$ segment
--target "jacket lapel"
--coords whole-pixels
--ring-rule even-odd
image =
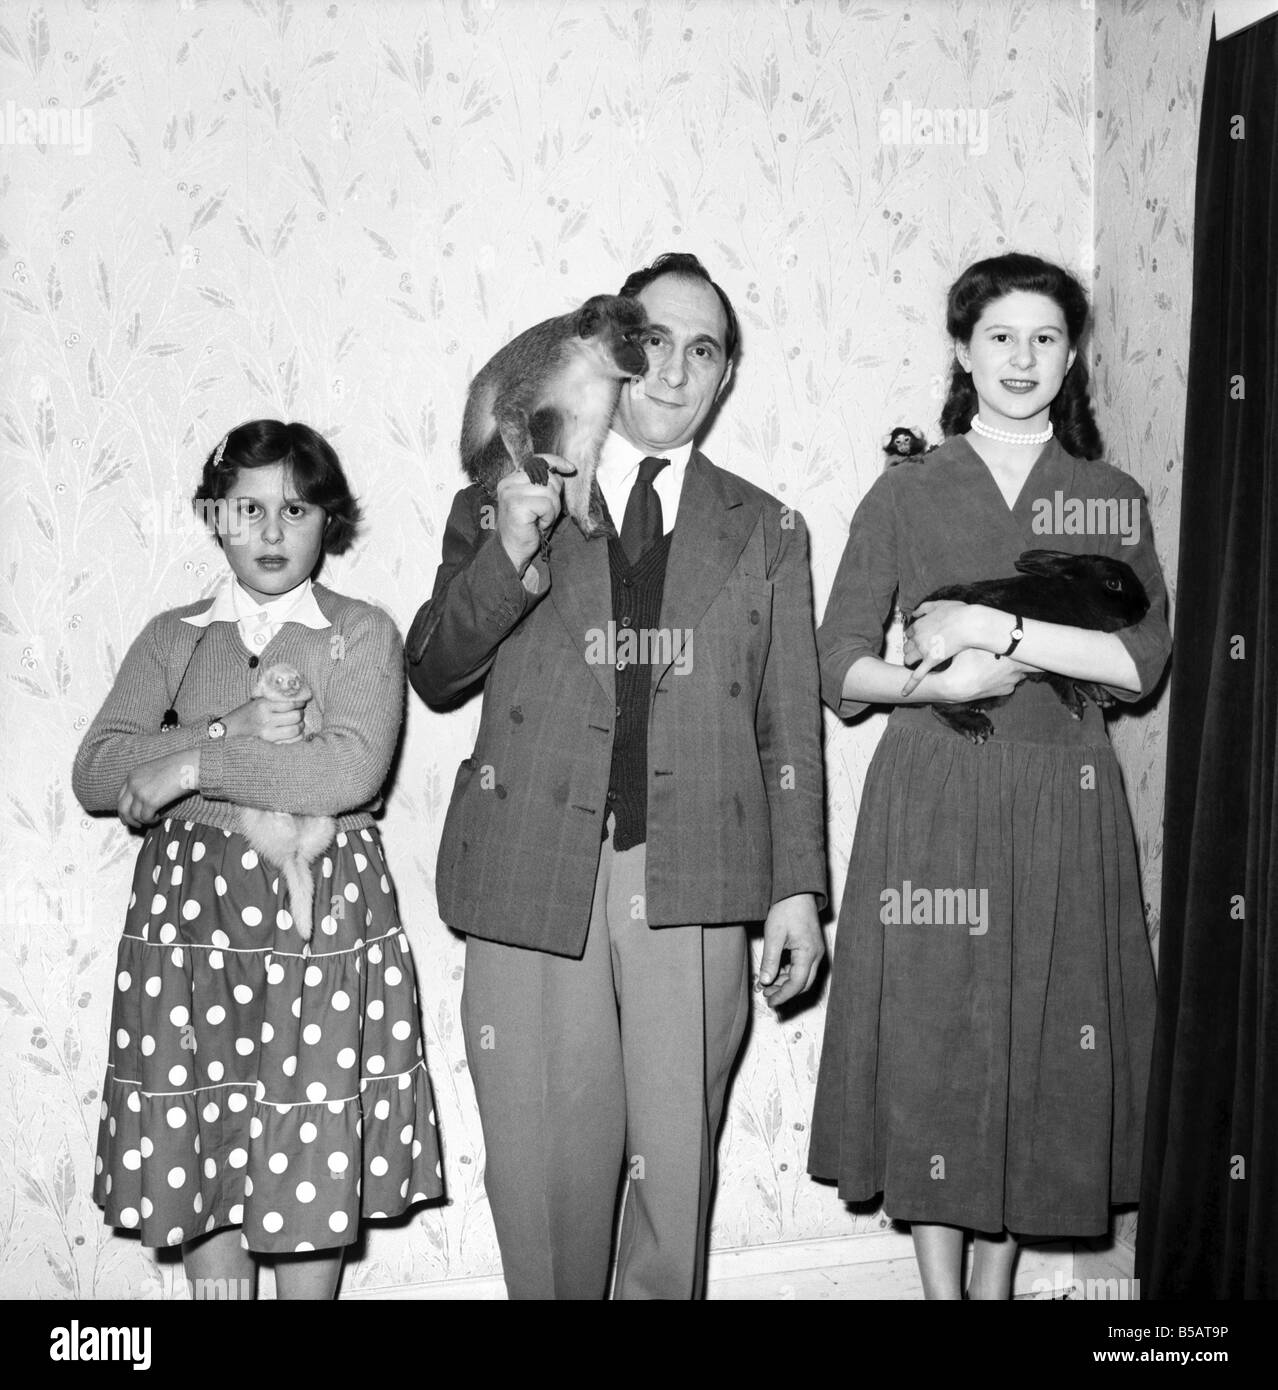
[[[565,514],[553,533],[551,544],[549,601],[554,605],[573,644],[592,671],[611,703],[615,701],[615,677],[612,664],[587,660],[588,635],[593,631],[605,633],[613,615],[608,541],[605,535],[586,540],[573,520]]]
[[[670,548],[659,627],[680,637],[685,630],[693,630],[728,579],[757,522],[758,512],[733,484],[731,479],[694,449],[685,477]],[[653,680],[659,683],[675,657],[663,667],[654,667]]]

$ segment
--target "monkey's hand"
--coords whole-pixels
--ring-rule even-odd
[[[547,484],[551,472],[566,476],[576,475],[576,468],[567,461],[559,456],[547,453],[540,455],[532,455],[523,463],[523,470],[533,484],[543,486]]]
[[[497,530],[503,547],[521,577],[559,517],[562,509],[563,475],[554,465],[562,463],[572,471],[565,461],[547,454],[550,465],[545,484],[535,483],[524,470],[517,470],[504,476],[496,486]]]

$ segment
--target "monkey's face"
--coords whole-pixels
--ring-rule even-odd
[[[637,296],[648,321],[643,337],[646,350],[646,371],[631,378],[623,387],[612,427],[631,443],[653,455],[692,441],[730,380],[732,368],[725,351],[727,321],[717,293],[708,282],[667,273],[644,287]]]
[[[595,340],[600,359],[612,367],[611,374],[624,378],[642,375],[646,369],[647,360],[641,340],[646,324],[645,311],[637,300],[618,296],[599,295],[588,300],[579,312],[577,332],[582,339]]]

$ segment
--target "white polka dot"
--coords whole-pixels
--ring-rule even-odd
[[[182,968],[184,964],[184,954],[182,948],[178,947],[171,952],[170,959],[172,965],[177,968]]]
[[[205,1106],[202,1112],[202,1116],[208,1123],[216,1120],[220,1113],[220,1107],[214,1102],[210,1101]]]
[[[273,1026],[268,1021],[264,1021],[261,1028],[260,1039],[260,1043],[268,1043],[273,1040],[274,1034]]]
[[[323,857],[321,870],[322,876],[326,878],[331,877],[333,864],[331,858],[327,855]]]
[[[171,861],[176,859],[179,847],[177,841],[171,841],[166,847],[166,855]]]
[[[244,1182],[244,1192],[246,1196],[251,1196],[253,1192],[253,1183],[250,1176],[246,1175]]]
[[[357,885],[353,883],[348,882],[343,889],[343,895],[348,902],[353,903],[358,899],[359,893]]]
[[[227,1108],[233,1112],[237,1113],[244,1110],[248,1104],[248,1099],[241,1091],[231,1091],[227,1098]]]
[[[179,1005],[170,1010],[169,1019],[174,1027],[180,1028],[186,1025],[189,1020],[189,1013],[185,1006]]]
[[[149,1197],[145,1196],[141,1198],[140,1205],[142,1218],[149,1219],[153,1213],[153,1204]]]
[[[413,1136],[413,1128],[411,1124],[407,1124],[401,1129],[400,1136],[401,1143],[406,1144],[411,1143]]]
[[[273,1211],[268,1211],[263,1216],[262,1221],[262,1225],[265,1231],[269,1233],[275,1233],[282,1229],[283,1224],[283,1218],[280,1213]]]
[[[398,986],[402,978],[402,973],[399,967],[390,964],[385,971],[385,979],[387,984],[391,986]]]
[[[350,1001],[349,995],[344,991],[338,989],[333,995],[330,1001],[331,1007],[337,1011],[344,1011],[349,1007]]]
[[[367,1013],[368,1017],[374,1020],[380,1020],[384,1013],[384,1003],[379,999],[374,999],[368,1004]]]
[[[117,982],[118,988],[122,991],[126,991],[131,987],[132,979],[128,971],[121,971],[117,978]]]
[[[151,914],[156,915],[160,913],[164,910],[167,900],[165,895],[156,893],[153,897],[151,908]]]
[[[221,1061],[216,1059],[209,1062],[207,1068],[207,1074],[210,1081],[219,1082],[222,1078],[224,1074],[224,1067]]]
[[[250,1122],[250,1137],[256,1139],[262,1134],[264,1126],[260,1117],[254,1116]],[[260,1080],[258,1084],[259,1089],[264,1092],[264,1085]]]
[[[308,1203],[314,1200],[316,1193],[316,1188],[312,1183],[305,1181],[299,1183],[296,1189],[296,1194],[297,1200],[303,1203]]]
[[[295,1251],[298,1253],[313,1251],[315,1248],[311,1242],[303,1241],[296,1244]]]
[[[177,865],[172,869],[171,876],[171,885],[176,886],[181,884],[183,880],[183,866]]]
[[[398,1089],[403,1090],[407,1089],[412,1083],[411,1073],[405,1072],[398,1075],[397,1080]]]
[[[285,977],[285,972],[283,966],[277,962],[273,961],[267,968],[266,976],[268,984],[277,985],[282,983]]]
[[[391,1031],[393,1038],[399,1041],[407,1040],[411,1033],[411,1024],[405,1020],[400,1020],[393,1025]]]
[[[331,1230],[335,1233],[340,1233],[344,1231],[348,1224],[348,1218],[345,1212],[338,1211],[333,1213],[330,1217],[328,1223]]]
[[[295,1074],[297,1066],[297,1058],[294,1054],[286,1058],[282,1064],[282,1070],[285,1075],[290,1077]]]
[[[234,987],[233,993],[235,1000],[241,1004],[246,1004],[252,1001],[253,995],[252,987],[242,983]]]
[[[319,1042],[322,1036],[321,1028],[316,1024],[313,1023],[306,1026],[303,1031],[303,1041],[309,1045],[313,1045]]]
[[[383,1157],[379,1155],[372,1158],[369,1164],[369,1170],[375,1176],[383,1176],[388,1172],[389,1168],[388,1161]]]
[[[168,1233],[166,1239],[168,1244],[172,1245],[180,1243],[183,1238],[183,1232],[181,1228],[174,1227]]]
[[[241,866],[246,870],[251,870],[257,867],[259,860],[256,851],[250,849],[243,854],[241,858]]]
[[[193,1199],[193,1211],[197,1214],[201,1212],[203,1207],[203,1196],[198,1192],[196,1192]]]
[[[128,1170],[135,1171],[140,1168],[141,1162],[141,1155],[139,1150],[135,1149],[130,1149],[125,1151],[122,1157],[123,1166]]]
[[[224,896],[227,891],[227,882],[223,876],[219,874],[215,876],[214,883],[215,892],[219,896]]]
[[[121,1028],[117,1030],[116,1039],[117,1046],[122,1049],[127,1047],[130,1041],[130,1037],[126,1029]]]
[[[388,1099],[383,1098],[378,1100],[374,1107],[374,1113],[376,1118],[383,1121],[389,1117],[390,1109],[390,1103]]]
[[[385,1063],[384,1058],[379,1055],[373,1055],[367,1059],[366,1066],[368,1071],[374,1075],[380,1075],[383,1071],[385,1067]]]
[[[238,1055],[243,1056],[248,1056],[254,1051],[254,1044],[252,1040],[246,1037],[236,1038],[235,1048]]]
[[[113,1182],[112,1175],[108,1173],[105,1178],[105,1190],[108,1195],[111,1193]]]
[[[317,1103],[325,1100],[327,1093],[327,1088],[322,1082],[312,1082],[307,1087],[307,1097],[310,1102]]]
[[[199,902],[193,899],[189,899],[182,904],[182,916],[184,920],[190,921],[199,916],[201,910],[201,906]]]
[[[187,1116],[185,1110],[180,1107],[175,1106],[169,1108],[166,1112],[166,1121],[169,1127],[176,1129],[181,1127],[185,1124]]]
[[[330,936],[335,934],[337,930],[337,921],[330,915],[326,915],[321,919],[320,926],[323,933]]]
[[[191,852],[191,856],[192,862],[199,862],[204,857],[206,850],[204,842],[197,841],[192,845]]]
[[[328,1108],[331,1114],[340,1115],[345,1107],[343,1101],[328,1101]],[[358,1120],[357,1122],[357,1131],[358,1129]]]
[[[390,892],[390,884],[386,875],[382,874],[380,881],[380,886],[383,892],[388,893]]]
[[[312,964],[307,968],[304,978],[304,983],[308,986],[313,987],[322,983],[323,977],[323,972],[318,966]]]
[[[225,949],[230,947],[230,939],[225,931],[218,929],[213,931],[210,939],[213,947]]]
[[[289,911],[283,909],[279,909],[276,915],[276,924],[278,929],[283,930],[290,930],[293,924],[293,919]]]
[[[289,1160],[286,1154],[280,1152],[271,1155],[268,1161],[268,1166],[271,1172],[277,1174],[281,1174],[287,1169]]]
[[[158,934],[158,939],[161,944],[171,944],[176,938],[177,934],[177,930],[174,924],[170,923],[164,923],[161,927]]]
[[[130,1090],[126,1100],[127,1107],[132,1112],[136,1113],[140,1111],[141,1107],[141,1100],[136,1090]]]
[[[134,1227],[138,1225],[139,1220],[137,1210],[131,1207],[127,1207],[122,1210],[120,1214],[120,1224],[125,1227]]]
[[[409,1181],[406,1177],[403,1181],[400,1187],[400,1194],[401,1198],[405,1198],[407,1195],[409,1185]]]
[[[312,1122],[306,1121],[299,1128],[299,1137],[302,1142],[308,1143],[313,1142],[317,1135],[317,1128]]]
[[[160,976],[152,976],[147,979],[144,985],[145,992],[151,997],[155,997],[160,993],[162,983]]]
[[[246,906],[241,913],[241,917],[244,923],[251,927],[258,926],[262,920],[262,912],[257,906]]]
[[[350,1164],[346,1154],[339,1151],[330,1154],[328,1160],[328,1168],[331,1173],[340,1174],[345,1172]]]
[[[414,1159],[420,1156],[422,1149],[422,1143],[418,1140],[414,1139],[411,1148],[411,1154]]]
[[[170,1187],[176,1189],[182,1187],[186,1180],[186,1175],[183,1168],[175,1166],[167,1173],[167,1180]]]
[[[115,1117],[113,1116],[108,1119],[108,1129],[111,1137],[115,1137],[117,1129],[117,1123]]]
[[[240,1224],[243,1220],[243,1204],[233,1204],[228,1211],[228,1220],[233,1225]]]
[[[170,1084],[176,1087],[184,1084],[187,1079],[187,1073],[185,1067],[180,1065],[176,1065],[169,1070],[168,1079]]]
[[[206,1011],[206,1021],[211,1025],[215,1026],[220,1024],[226,1018],[226,1011],[224,1007],[220,1005],[213,1005]]]
[[[151,1056],[155,1052],[156,1046],[155,1039],[150,1035],[144,1035],[140,1045],[143,1056]]]
[[[355,866],[358,872],[362,872],[366,869],[368,861],[365,855],[356,851],[353,857]]]
[[[103,1172],[104,1165],[102,1157],[99,1155],[95,1161],[95,1173],[99,1175]]]
[[[375,943],[368,948],[367,955],[369,963],[374,964],[379,964],[382,959],[382,951],[380,945]]]
[[[236,1168],[243,1168],[247,1163],[247,1151],[241,1147],[237,1147],[232,1150],[228,1156],[228,1162],[231,1167]]]
[[[210,969],[220,970],[224,968],[224,959],[221,950],[210,950],[208,954],[208,962]]]
[[[301,1004],[301,998],[300,995],[293,999],[290,1011],[295,1018],[300,1018]]]
[[[336,1059],[337,1063],[341,1068],[348,1069],[355,1065],[356,1057],[354,1049],[347,1047],[340,1050]]]
[[[154,1146],[153,1142],[149,1137],[144,1135],[139,1142],[139,1146],[141,1154],[144,1159],[150,1158],[154,1151]]]

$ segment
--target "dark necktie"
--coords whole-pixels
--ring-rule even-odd
[[[640,464],[637,478],[632,487],[626,505],[620,537],[622,547],[633,566],[646,550],[664,534],[661,500],[655,491],[654,478],[670,461],[664,458],[645,457]]]

